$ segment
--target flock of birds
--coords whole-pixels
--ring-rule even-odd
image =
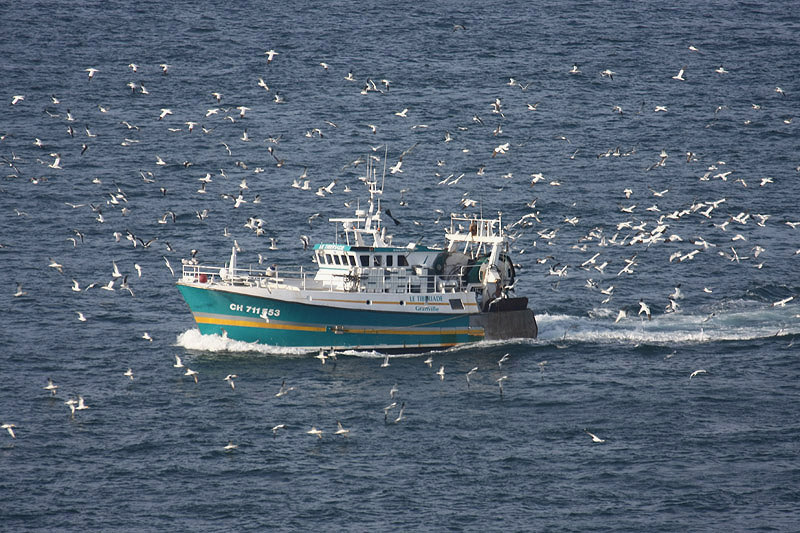
[[[0,138],[0,152],[7,171],[3,180],[19,199],[30,193],[25,187],[50,187],[65,192],[63,176],[82,180],[81,187],[92,189],[77,201],[49,207],[75,222],[72,228],[62,227],[64,249],[43,252],[42,268],[56,273],[53,284],[69,279],[65,286],[85,296],[92,288],[135,298],[148,269],[161,268],[160,275],[146,286],[149,291],[176,275],[169,257],[183,257],[182,262],[197,263],[200,253],[182,242],[174,246],[167,238],[180,239],[179,231],[169,232],[166,227],[194,219],[207,226],[217,213],[237,226],[221,228],[222,236],[241,252],[240,242],[258,243],[252,238],[270,238],[269,250],[278,251],[277,239],[258,212],[262,195],[291,188],[308,193],[303,202],[342,197],[345,207],[354,207],[357,176],[370,158],[378,163],[383,146],[372,146],[367,155],[345,163],[340,176],[311,187],[308,165],[292,160],[284,144],[338,135],[342,122],[328,119],[294,132],[257,139],[247,126],[270,105],[293,106],[290,86],[281,94],[262,77],[254,76],[251,91],[237,95],[229,106],[222,91],[208,89],[205,112],[198,112],[196,102],[181,109],[158,101],[160,89],[181,69],[162,63],[156,68],[127,64],[128,82],[120,76],[121,66],[86,67],[82,102],[74,95],[11,94]],[[542,275],[556,278],[553,289],[573,272],[583,272],[588,290],[599,295],[600,306],[608,306],[625,278],[635,274],[642,254],[670,246],[663,256],[670,265],[688,263],[710,254],[733,264],[762,269],[770,252],[758,242],[758,230],[778,223],[783,231],[794,233],[800,221],[742,209],[726,210],[733,187],[762,189],[779,185],[780,177],[741,175],[723,160],[689,151],[679,155],[665,149],[651,158],[641,170],[654,176],[668,165],[683,164],[699,184],[708,186],[709,198],[666,207],[674,186],[636,190],[629,186],[618,192],[619,211],[603,226],[584,227],[580,215],[549,214],[537,206],[538,198],[526,201],[520,196],[549,187],[553,192],[569,183],[533,168],[521,186],[511,173],[496,176],[504,188],[520,190],[511,209],[525,213],[506,227],[519,256],[550,248],[581,260],[571,261],[546,253],[517,267],[545,269]],[[400,177],[423,149],[461,143],[460,154],[477,153],[481,162],[472,168],[451,170],[443,158],[431,163],[430,175],[416,178],[436,187],[463,191],[462,195],[446,193],[453,201],[452,210],[475,208],[486,176],[525,148],[512,137],[514,124],[506,117],[546,113],[547,101],[518,102],[534,90],[511,77],[499,96],[486,102],[486,116],[460,117],[440,133],[425,123],[408,124],[415,114],[413,105],[388,110],[380,120],[363,117],[355,129],[366,142],[394,121],[401,121],[413,131],[430,133],[387,163],[390,175]],[[132,151],[138,167],[112,180],[92,174],[90,163],[96,151],[108,156],[113,150]],[[194,161],[169,152],[169,143],[149,142],[148,136],[201,135],[205,161]],[[397,87],[389,80],[358,77],[351,71],[339,78],[348,94],[387,95]],[[86,283],[68,255],[83,255],[90,239],[97,243],[89,249],[98,255],[92,266],[107,264],[108,278]],[[115,109],[91,91],[107,75],[113,90],[129,92],[131,109]],[[588,157],[570,147],[567,159],[625,159],[635,156],[639,149],[614,146]],[[627,320],[629,312],[652,319],[656,306],[635,298],[616,307],[616,322]],[[686,295],[680,283],[660,303],[665,313],[678,312]],[[609,69],[590,73],[575,65],[564,69],[564,76],[596,76],[612,84],[620,75]],[[398,407],[393,386],[392,403],[383,409],[385,422],[399,423],[406,419],[404,401],[395,417],[388,414]],[[13,210],[23,224],[38,224],[42,216],[21,205]],[[124,257],[139,253],[130,270],[122,267],[108,246],[125,247]],[[19,133],[22,124],[37,123],[43,115],[47,127],[31,138]],[[90,408],[81,396],[66,399],[71,415]],[[270,74],[283,52],[266,50],[264,70]],[[22,301],[30,296],[26,279],[17,280],[13,298]],[[673,83],[685,83],[693,73],[685,66],[670,78]],[[198,375],[177,357],[174,366],[198,383]],[[479,130],[482,141],[474,147],[465,144],[469,129]],[[297,252],[307,249],[310,237],[300,233],[294,237]],[[665,104],[641,110],[637,114],[670,112]],[[334,68],[324,61],[318,63],[321,75],[334,75]],[[628,113],[617,103],[609,108],[610,118]],[[84,323],[93,318],[86,310],[77,309],[77,321]],[[560,236],[582,230],[578,238],[565,245]],[[792,294],[771,304],[783,308],[795,299]],[[351,433],[338,420],[335,435],[346,437]],[[495,379],[501,397],[509,375]],[[305,220],[310,229],[322,213],[316,211]],[[283,383],[275,397],[282,397],[294,389]],[[54,396],[59,387],[50,379],[45,389]],[[775,86],[775,96],[785,103],[787,92]],[[405,188],[400,193],[399,207],[408,207]],[[17,242],[1,242],[0,247],[12,249],[23,245]],[[602,287],[595,277],[619,279]],[[307,433],[322,439],[323,431],[314,426]],[[187,201],[197,202],[194,214],[184,209]],[[712,75],[734,76],[721,66]],[[478,369],[473,367],[466,375],[467,387]],[[236,373],[224,377],[233,391]],[[122,377],[134,381],[134,371],[129,367]],[[14,423],[1,426],[14,438]],[[714,120],[726,110],[722,104],[713,112]],[[318,354],[323,364],[336,354]],[[154,337],[143,331],[140,338],[151,343]],[[287,426],[279,423],[272,428],[274,435]],[[285,185],[276,185],[276,176],[285,176]],[[437,208],[435,224],[446,214]],[[444,364],[435,374],[445,380]],[[172,197],[180,199],[180,208],[169,203]],[[753,103],[752,112],[758,114],[762,104]],[[566,146],[572,143],[566,136],[557,136]],[[605,441],[586,430],[595,443]],[[715,288],[707,285],[701,290],[709,295]],[[702,369],[692,372],[690,379],[706,371]],[[396,225],[402,222],[385,210]],[[188,184],[186,177],[193,177],[197,185]],[[785,126],[793,121],[786,111]],[[39,290],[53,292],[52,284]],[[269,181],[260,176],[269,169]]]

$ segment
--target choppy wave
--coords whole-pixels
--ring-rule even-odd
[[[705,314],[674,313],[654,316],[651,321],[642,317],[630,316],[615,323],[610,313],[593,313],[593,317],[583,317],[560,314],[551,315],[547,314],[538,315],[539,337],[537,341],[550,344],[566,341],[578,342],[656,344],[695,343],[748,340],[800,334],[800,316],[795,308],[760,307],[752,309],[719,310]]]

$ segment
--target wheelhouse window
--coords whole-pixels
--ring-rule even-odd
[[[373,266],[378,267],[382,266],[382,256],[377,254],[373,256]]]
[[[360,255],[359,257],[360,261],[360,265],[363,267],[369,267],[369,256],[367,255]]]
[[[391,255],[387,255],[386,258],[386,266],[388,267],[392,267],[393,265],[393,257],[395,257]]]
[[[325,254],[325,264],[333,264],[333,259],[331,255],[332,254]]]
[[[334,255],[333,258],[336,265],[340,265],[341,264],[341,260],[339,255]]]
[[[351,266],[355,266],[356,264],[356,260],[355,256],[347,255],[349,256],[346,256],[349,262],[350,267]]]
[[[398,256],[398,266],[408,266],[408,263],[406,257],[401,255],[402,256]]]

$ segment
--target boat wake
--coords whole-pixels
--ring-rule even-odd
[[[673,313],[655,316],[650,321],[643,317],[627,317],[616,323],[611,315],[603,310],[596,310],[586,317],[542,314],[536,316],[539,327],[539,338],[531,344],[549,345],[567,342],[644,344],[655,345],[689,344],[748,340],[800,335],[800,315],[796,309],[788,308],[760,307],[747,309],[726,309],[704,314]]]

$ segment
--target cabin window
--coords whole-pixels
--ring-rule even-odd
[[[360,263],[362,267],[369,267],[369,256],[367,255],[360,255],[359,257],[360,259]]]
[[[378,267],[382,266],[382,256],[377,254],[373,256],[373,266]]]
[[[393,265],[393,256],[391,255],[387,255],[386,258],[386,266],[388,267],[392,267]]]
[[[350,266],[355,266],[356,264],[356,260],[355,256],[345,256],[348,258]]]
[[[402,256],[398,256],[398,266],[408,266],[408,263],[406,257],[401,255]]]
[[[325,263],[328,264],[333,264],[333,259],[331,255],[329,254],[325,254]]]
[[[452,310],[463,310],[464,308],[461,299],[449,299],[449,303]]]
[[[333,258],[336,265],[340,265],[341,263],[340,256],[338,255],[334,255]]]

